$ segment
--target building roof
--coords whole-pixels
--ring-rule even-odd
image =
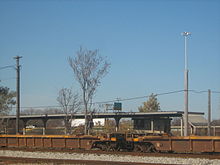
[[[127,118],[142,117],[146,118],[146,117],[150,118],[157,117],[183,117],[181,116],[185,113],[182,111],[168,111],[150,112],[122,112],[118,111],[120,112],[97,113],[93,113],[92,116],[94,118],[117,118],[115,117],[123,118]],[[26,120],[35,119],[63,119],[66,115],[67,114],[46,114],[42,115],[22,115],[21,114],[20,119],[28,119]],[[83,119],[85,118],[85,114],[83,113],[79,114],[73,114],[72,117],[75,119]],[[14,115],[12,116],[0,116],[0,119],[16,119],[16,116]],[[198,112],[189,112],[189,114],[204,115],[204,113]],[[70,114],[67,116],[71,116],[72,115]],[[92,114],[88,114],[89,116]]]
[[[192,115],[193,114],[190,115],[189,113],[188,119],[189,123],[193,125],[194,126],[207,126],[208,121],[203,117],[205,116],[199,115],[194,115],[196,114]]]

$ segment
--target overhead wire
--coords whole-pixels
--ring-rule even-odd
[[[105,101],[97,102],[89,103],[95,105],[104,104],[116,102],[121,101],[127,101],[141,99],[150,97],[152,95],[148,95],[144,96],[141,96],[129,98],[121,99],[119,98],[111,100]],[[57,106],[35,106],[27,107],[29,106],[25,107],[20,107],[24,109],[29,108],[59,108],[63,106],[59,106],[55,105]],[[167,95],[168,94],[178,93],[183,91],[185,90],[176,90],[178,91],[174,91],[162,93],[155,94],[155,96]],[[15,108],[14,106],[13,108]]]
[[[1,70],[8,68],[13,68],[15,66],[13,65],[7,65],[9,66],[0,67],[0,71]]]
[[[210,91],[213,93],[220,93],[220,91]]]
[[[198,94],[203,93],[207,93],[208,91],[209,90],[205,91],[206,90],[202,91],[193,90],[189,90],[187,91],[192,92]]]
[[[127,101],[140,99],[147,98],[148,98],[152,95],[147,95],[143,96],[140,96],[128,98],[120,99],[120,98],[104,101],[90,103],[91,106],[91,104],[93,105],[97,105],[111,103],[117,102],[122,101],[120,102]],[[60,108],[63,106],[55,105],[53,106],[30,106],[20,107],[24,109],[31,108]],[[160,93],[155,94],[155,96],[160,96],[172,94],[184,92],[186,90],[177,90],[168,92]],[[209,90],[205,91],[205,90],[203,91],[193,90],[189,90],[187,91],[192,92],[198,94],[207,93],[208,91]],[[220,93],[220,91],[210,91],[213,93]],[[84,103],[80,104],[83,105],[83,104]],[[14,108],[16,107],[11,107]],[[70,104],[69,106],[71,106]]]
[[[2,81],[12,80],[13,79],[17,79],[15,77],[12,77],[8,78],[0,79],[0,83]]]

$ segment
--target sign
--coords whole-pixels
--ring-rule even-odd
[[[116,102],[114,104],[113,110],[122,110],[122,103]]]

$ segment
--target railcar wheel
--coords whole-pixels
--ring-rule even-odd
[[[155,153],[158,153],[159,152],[153,144],[151,144],[151,151]]]
[[[152,143],[147,143],[145,144],[147,149],[146,148],[146,152],[149,152],[154,153],[158,152],[155,147]]]
[[[153,144],[149,143],[150,144],[146,144],[146,152],[156,152],[156,150]]]
[[[142,152],[142,150],[143,150],[141,145],[137,144],[135,144],[134,147],[133,151],[136,152]]]
[[[107,148],[106,144],[102,144],[100,147],[102,151],[106,151],[107,149]]]
[[[114,147],[112,145],[108,145],[110,146],[107,146],[106,151],[116,151]]]
[[[134,150],[132,151],[137,152],[143,152],[147,153],[152,152],[156,152],[156,150],[153,144],[149,143],[141,143],[139,144],[135,144],[134,146]]]

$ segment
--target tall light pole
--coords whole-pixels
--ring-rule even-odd
[[[183,32],[182,34],[184,37],[184,49],[185,63],[184,78],[184,136],[188,136],[188,72],[189,72],[188,68],[188,64],[187,49],[187,37],[192,34],[189,32]]]
[[[211,120],[211,91],[209,88],[208,93],[208,126],[207,135],[210,136],[211,136],[211,124],[210,126]]]
[[[16,84],[16,134],[19,134],[19,128],[20,112],[20,70],[19,59],[23,57],[20,56],[17,56],[13,58],[16,60],[16,81],[17,79]]]

